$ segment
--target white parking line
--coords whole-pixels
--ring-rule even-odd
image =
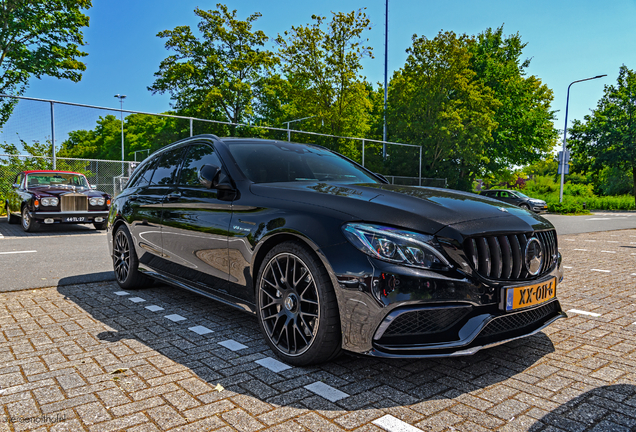
[[[3,239],[4,237],[0,232],[0,239]]]
[[[577,240],[573,239],[564,239],[565,241],[569,241],[573,242]]]
[[[132,297],[134,298],[129,298],[129,300],[135,303],[145,302],[146,300],[142,298],[138,297]]]
[[[614,253],[615,255],[616,251],[611,251],[603,250],[600,252],[605,253]]]
[[[129,295],[129,293],[125,291],[116,291],[118,292],[114,292],[114,294],[120,296],[124,296]]]
[[[565,269],[571,269],[574,267],[568,266],[564,266]]]
[[[573,249],[576,251],[587,251],[587,249]]]
[[[632,273],[631,276],[636,276],[636,273]]]
[[[31,250],[27,251],[18,251],[4,252],[0,252],[0,254],[18,254],[31,253],[35,253],[38,251],[34,250]]]
[[[254,362],[276,373],[292,368],[288,365],[275,359],[270,357],[267,357]]]
[[[609,270],[595,269],[591,269],[591,271],[593,271],[607,273],[612,272]]]
[[[232,339],[224,341],[218,342],[218,344],[224,346],[224,347],[233,351],[237,351],[243,349],[248,348],[247,346],[240,343]]]
[[[348,394],[341,391],[322,382],[318,381],[311,384],[304,386],[304,388],[332,402],[336,402],[349,396]]]
[[[171,314],[164,317],[174,322],[176,322],[186,320],[186,318],[181,316],[177,314]]]
[[[596,240],[585,240],[583,241],[590,242],[596,242]]]
[[[606,241],[609,243],[619,243],[619,241]]]
[[[421,432],[421,429],[415,427],[409,424],[390,415],[386,415],[382,417],[373,421],[372,423],[381,428],[389,432]]]
[[[588,315],[594,317],[600,317],[601,315],[601,314],[590,312],[574,309],[572,309],[567,311],[567,312],[576,313],[574,314]]]
[[[146,306],[145,308],[153,312],[161,311],[165,309],[161,307],[156,305],[152,305],[150,306]]]

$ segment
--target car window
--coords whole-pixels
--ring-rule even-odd
[[[131,183],[131,187],[144,187],[149,185],[157,162],[159,158],[155,158],[142,166],[141,166],[139,172],[135,173],[135,177]]]
[[[325,149],[309,145],[296,144],[292,143],[246,142],[242,143],[232,143],[228,147],[242,172],[252,181],[256,183],[290,182],[303,181],[334,181],[340,183],[381,183],[378,179],[372,176],[359,167],[342,157]]]
[[[168,151],[162,154],[151,180],[151,185],[168,185],[175,184],[177,180],[177,173],[182,161],[182,155],[184,150],[183,146],[176,149]]]
[[[197,144],[192,146],[188,147],[179,181],[180,185],[192,187],[204,187],[199,180],[199,171],[204,165],[208,164],[222,167],[221,161],[215,151],[210,145],[202,144]]]
[[[504,191],[500,191],[498,195],[501,198],[508,198],[508,192]]]

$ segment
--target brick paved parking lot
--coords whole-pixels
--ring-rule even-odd
[[[560,249],[565,258],[566,279],[559,287],[559,296],[569,316],[534,336],[467,357],[430,360],[381,360],[344,355],[321,367],[293,368],[278,362],[261,337],[254,317],[184,291],[158,286],[147,290],[123,292],[112,282],[64,286],[0,294],[0,431],[83,431],[234,430],[321,431],[344,430],[371,431],[470,431],[491,430],[514,431],[627,431],[636,429],[636,230],[559,236]]]

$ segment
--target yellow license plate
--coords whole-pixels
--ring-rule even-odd
[[[556,277],[548,281],[532,285],[520,287],[508,288],[505,289],[505,310],[509,311],[528,307],[540,304],[556,297]]]

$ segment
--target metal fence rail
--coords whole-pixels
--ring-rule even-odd
[[[57,158],[56,163],[56,169],[82,173],[86,176],[90,184],[94,186],[99,190],[114,196],[121,192],[134,168],[137,163],[131,162],[87,159]],[[0,199],[5,198],[11,189],[17,174],[24,170],[53,170],[53,158],[49,157],[0,154]],[[0,207],[4,208],[4,203],[0,201]]]

